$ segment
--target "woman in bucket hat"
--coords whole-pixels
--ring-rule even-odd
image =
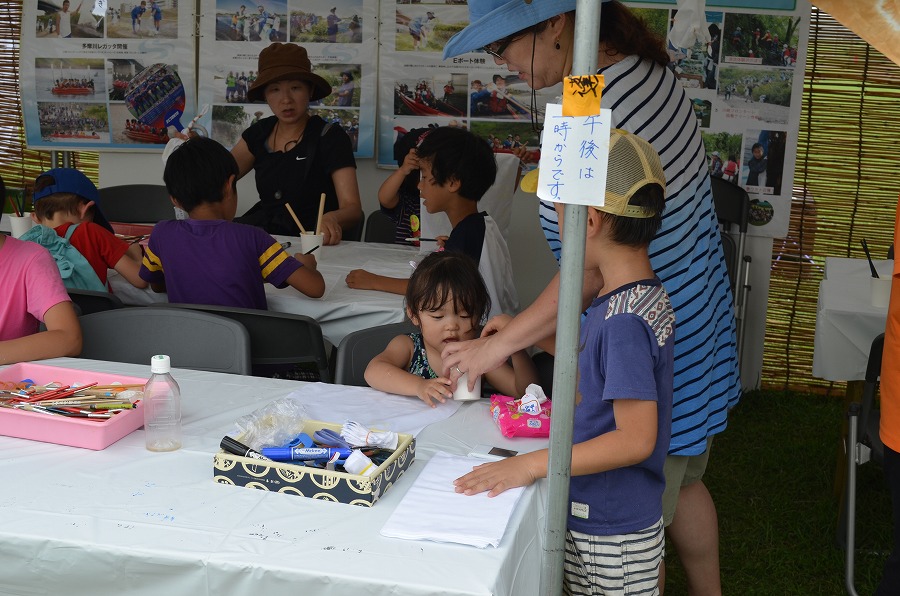
[[[651,263],[670,295],[676,315],[675,384],[672,436],[666,465],[667,489],[663,499],[667,534],[676,547],[686,571],[691,593],[720,593],[717,518],[713,500],[701,480],[712,436],[726,428],[728,410],[738,402],[741,393],[732,298],[712,199],[706,153],[690,102],[669,68],[664,42],[620,2],[603,0],[599,30],[598,71],[605,79],[601,106],[612,109],[612,127],[627,130],[650,142],[661,158],[666,177],[666,206],[661,229],[650,246]],[[571,72],[574,52],[576,0],[469,0],[470,24],[446,43],[444,59],[481,49],[537,90],[558,84]],[[444,349],[444,372],[455,379],[467,371],[471,380],[500,363],[513,351],[542,342],[555,330],[558,276],[532,305],[499,331],[489,321],[480,340],[455,343]],[[552,249],[559,257],[560,243],[556,213],[551,202],[540,207],[541,223]],[[595,298],[603,280],[585,279],[585,294]]]
[[[246,129],[232,151],[242,176],[254,169],[260,201],[235,222],[259,226],[272,234],[298,235],[299,231],[285,205],[290,205],[306,230],[315,231],[321,193],[325,193],[325,212],[320,222],[325,244],[338,244],[345,230],[352,228],[363,218],[351,140],[341,126],[331,125],[308,111],[309,102],[321,99],[331,94],[332,88],[326,80],[312,72],[306,49],[295,44],[272,43],[260,53],[258,75],[248,91],[249,102],[265,101],[274,115],[260,120]]]

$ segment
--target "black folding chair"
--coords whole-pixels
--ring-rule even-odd
[[[395,242],[396,232],[396,224],[390,217],[378,209],[367,216],[364,238],[365,242],[374,242],[392,244]]]
[[[409,320],[399,323],[382,325],[353,332],[345,336],[337,348],[335,381],[339,384],[357,386],[367,386],[364,376],[365,369],[373,357],[381,353],[393,338],[401,334],[416,332],[417,328]]]
[[[111,222],[132,223],[154,223],[165,220],[175,219],[175,211],[167,190],[164,185],[143,184],[130,184],[99,188],[100,208],[107,220]]]
[[[847,476],[842,509],[838,529],[838,542],[846,541],[845,564],[845,586],[848,594],[856,596],[855,581],[856,484],[857,467],[872,460],[882,466],[884,457],[884,446],[879,436],[880,411],[875,405],[875,396],[878,390],[882,361],[885,334],[881,334],[873,340],[868,359],[862,401],[851,403],[848,414],[847,463]]]
[[[331,376],[327,352],[320,325],[313,319],[307,316],[256,309],[210,305],[170,303],[161,305],[173,308],[201,311],[232,319],[242,324],[249,332],[251,358],[254,374],[269,376],[268,371],[287,365],[314,363],[316,371],[310,377],[298,380],[330,382]],[[151,310],[157,306],[152,305]]]
[[[746,320],[746,307],[748,294],[750,290],[750,271],[751,257],[746,254],[746,239],[749,222],[750,204],[749,194],[741,187],[721,178],[711,177],[714,206],[720,229],[726,264],[734,297],[735,315],[737,327],[737,343],[738,359],[740,360]]]

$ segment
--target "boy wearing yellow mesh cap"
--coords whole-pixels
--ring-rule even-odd
[[[650,266],[647,247],[659,228],[664,204],[665,177],[657,154],[647,142],[623,130],[612,130],[604,206],[588,206],[584,269],[599,269],[605,282],[583,321],[581,329],[566,546],[565,581],[569,594],[617,593],[626,586],[638,593],[658,594],[658,579],[664,544],[662,515],[663,467],[670,440],[673,384],[674,315],[667,294]],[[492,497],[512,487],[528,485],[547,475],[548,457],[547,449],[476,467],[472,472],[456,480],[456,491],[472,495],[487,490]],[[562,205],[556,204],[560,223],[563,227]]]

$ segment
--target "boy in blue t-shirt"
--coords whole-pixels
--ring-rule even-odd
[[[575,409],[564,580],[572,593],[594,593],[598,587],[606,593],[621,593],[626,585],[636,593],[657,593],[664,543],[661,497],[665,486],[663,467],[670,440],[672,403],[675,318],[669,299],[650,264],[647,247],[659,228],[664,207],[665,176],[658,155],[647,142],[630,133],[618,129],[611,133],[608,172],[604,206],[588,206],[584,269],[599,269],[604,284],[582,323],[578,366],[579,372]],[[487,491],[492,497],[510,488],[529,485],[548,474],[548,451],[542,450],[480,466],[455,481],[456,491],[470,495]],[[557,213],[563,226],[562,204],[556,203]]]
[[[239,168],[230,152],[217,142],[205,137],[194,137],[184,142],[169,155],[164,172],[164,181],[174,205],[187,211],[191,219],[159,222],[152,231],[139,274],[156,291],[166,291],[170,302],[230,306],[266,310],[267,304],[264,288],[265,281],[280,288],[290,285],[307,296],[318,298],[324,294],[325,285],[323,277],[316,269],[316,256],[298,253],[292,258],[274,238],[260,228],[232,222],[237,208],[236,181]]]
[[[439,127],[429,132],[418,146],[415,156],[420,175],[418,187],[428,213],[446,213],[452,227],[449,237],[437,238],[443,250],[463,252],[476,262],[491,298],[490,318],[502,313],[513,314],[518,313],[518,299],[511,273],[511,260],[506,242],[494,220],[485,212],[478,212],[478,202],[495,181],[497,169],[495,157],[489,146],[483,139],[463,128]],[[345,280],[350,288],[376,290],[403,295],[407,292],[408,279],[387,277],[360,269],[349,272]]]
[[[150,9],[151,14],[153,19],[155,31],[154,35],[158,35],[160,31],[160,26],[162,18],[162,11],[158,4],[155,1],[151,0]]]
[[[131,13],[133,33],[139,35],[141,30],[141,19],[142,15],[146,12],[146,0],[142,0],[139,5],[135,5],[132,10]]]

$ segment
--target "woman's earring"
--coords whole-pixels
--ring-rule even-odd
[[[561,44],[560,46],[559,40],[556,40],[555,44],[555,48],[556,50],[560,50],[561,48]]]

